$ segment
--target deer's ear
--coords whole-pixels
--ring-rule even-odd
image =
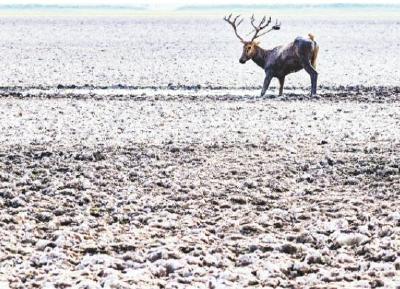
[[[259,46],[260,44],[259,40],[258,42],[257,40],[255,43],[254,41],[255,46]]]

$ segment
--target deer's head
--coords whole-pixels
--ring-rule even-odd
[[[243,42],[243,51],[241,56],[239,60],[239,62],[243,64],[254,57],[257,53],[259,42],[251,41],[253,42]]]
[[[243,64],[249,60],[254,58],[257,53],[259,42],[255,41],[258,38],[268,33],[273,30],[280,30],[280,23],[276,22],[277,23],[268,30],[263,30],[270,25],[271,21],[271,16],[267,20],[266,16],[263,17],[258,26],[255,23],[255,19],[254,14],[251,18],[251,24],[254,30],[249,33],[254,33],[250,41],[246,41],[239,35],[237,31],[237,27],[243,22],[243,19],[239,19],[240,15],[232,18],[232,13],[228,17],[224,17],[224,20],[230,24],[233,28],[236,36],[243,44],[243,50],[242,55],[238,61]],[[263,32],[260,34],[261,30]]]

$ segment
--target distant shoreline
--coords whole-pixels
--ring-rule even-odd
[[[291,4],[239,5],[189,5],[173,7],[152,7],[149,5],[54,5],[32,4],[0,5],[0,16],[7,17],[71,17],[103,17],[182,17],[203,16],[220,17],[225,14],[230,13],[248,14],[253,13],[257,14],[266,13],[274,17],[285,17],[295,19],[307,17],[312,17],[315,19],[323,19],[330,17],[352,19],[372,19],[377,15],[386,19],[397,19],[400,12],[400,4],[369,4],[333,3],[331,4]]]
[[[345,10],[352,9],[381,9],[396,9],[400,10],[400,4],[392,4],[372,3],[368,4],[350,3],[339,3],[321,4],[254,4],[250,5],[244,4],[237,4],[231,5],[227,4],[219,5],[192,5],[174,6],[161,8],[157,7],[152,7],[148,5],[68,5],[46,4],[0,4],[0,11],[14,10],[15,11],[27,11],[50,10],[56,11],[61,10],[90,10],[97,11],[101,10],[105,11],[109,10],[147,12],[169,11],[170,12],[186,11],[191,12],[200,11],[243,10],[290,10],[307,9],[305,10],[335,9]]]
[[[400,4],[378,4],[380,3],[371,4],[345,3],[332,3],[328,4],[264,4],[244,5],[240,4],[236,5],[187,5],[179,7],[175,10],[179,11],[188,10],[188,11],[199,10],[225,10],[229,9],[238,10],[260,10],[271,9],[282,10],[305,9],[365,9],[400,9]]]

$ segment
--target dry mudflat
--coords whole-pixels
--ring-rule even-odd
[[[319,97],[308,98],[309,79],[304,72],[289,76],[284,97],[272,98],[277,89],[273,87],[265,98],[258,97],[263,74],[254,64],[241,65],[237,62],[242,49],[230,29],[219,17],[44,17],[3,17],[0,21],[0,64],[4,71],[0,79],[0,288],[20,289],[175,288],[400,288],[400,112],[398,20],[381,17],[348,18],[306,17],[283,19],[282,30],[265,38],[261,46],[268,47],[289,42],[296,36],[314,32],[321,47],[319,65]]]
[[[1,100],[0,117],[1,214],[0,269],[11,288],[288,288],[367,288],[382,286],[395,289],[400,283],[400,204],[398,194],[400,187],[400,106],[398,102],[384,103],[312,99],[301,101],[259,100],[125,100],[27,99],[7,98]]]

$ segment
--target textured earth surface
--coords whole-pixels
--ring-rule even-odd
[[[263,100],[255,101],[158,101],[46,99],[3,99],[0,110],[1,146],[1,231],[0,262],[3,273],[7,274],[12,288],[216,288],[269,287],[368,288],[382,286],[393,288],[400,283],[400,221],[398,192],[400,188],[399,154],[400,144],[400,107],[398,103],[378,103],[336,102],[320,100],[296,101]]]
[[[398,81],[398,22],[386,19],[305,21],[293,18],[285,22],[284,29],[264,41],[272,45],[289,41],[293,35],[307,34],[311,25],[321,44],[319,97],[308,98],[308,77],[303,73],[291,75],[284,97],[273,98],[273,88],[264,99],[258,97],[262,74],[254,64],[240,65],[237,60],[242,49],[225,23],[213,17],[189,18],[3,17],[0,34],[1,64],[5,72],[0,77],[0,288],[88,289],[111,288],[400,288],[400,91]]]

